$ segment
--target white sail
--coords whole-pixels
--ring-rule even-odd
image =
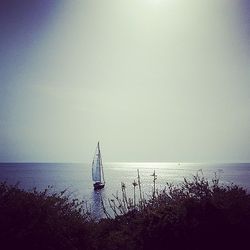
[[[94,157],[92,164],[92,180],[96,182],[101,182],[103,178],[102,174],[103,176],[102,162],[100,150],[99,143],[98,143]]]

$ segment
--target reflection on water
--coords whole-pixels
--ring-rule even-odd
[[[101,189],[99,190],[93,190],[92,192],[91,207],[91,211],[92,213],[95,217],[97,219],[105,217],[105,215],[103,209],[103,201],[106,200],[105,191],[105,189]]]

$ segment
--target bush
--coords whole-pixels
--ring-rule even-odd
[[[87,215],[82,212],[81,204],[76,200],[70,201],[68,197],[64,196],[64,192],[49,194],[48,189],[42,192],[39,192],[35,189],[30,192],[27,192],[15,186],[10,186],[5,183],[0,183],[0,249],[76,249],[80,244],[83,248],[88,241],[88,234],[86,230],[88,226]]]
[[[109,237],[116,234],[116,238],[112,238],[113,249],[200,249],[243,249],[248,242],[248,236],[250,232],[250,195],[242,188],[236,185],[224,186],[219,184],[219,180],[215,178],[211,184],[201,175],[195,175],[191,181],[185,180],[180,186],[174,186],[168,183],[164,190],[160,191],[154,190],[150,199],[146,201],[139,199],[138,203],[130,208],[135,202],[123,203],[124,197],[120,198],[116,196],[116,205],[112,202],[112,206],[116,211],[120,211],[120,215],[117,215],[115,219],[111,219],[110,225]],[[99,248],[109,249],[104,241],[99,243]],[[125,240],[130,244],[128,248],[128,244],[118,245]]]
[[[33,191],[27,192],[15,186],[9,186],[5,183],[0,184],[0,249],[7,249],[141,249],[244,249],[248,241],[248,236],[250,232],[250,195],[242,188],[236,185],[226,186],[220,185],[216,178],[211,184],[202,176],[196,175],[191,181],[185,180],[179,187],[168,184],[164,190],[158,191],[154,188],[150,200],[144,200],[141,195],[140,184],[133,183],[134,192],[138,191],[137,201],[127,198],[125,184],[122,185],[122,198],[114,197],[110,204],[115,213],[115,217],[111,217],[107,214],[108,218],[97,221],[92,219],[82,208],[81,203],[75,200],[71,200],[62,193],[49,194],[48,190],[41,192]],[[154,185],[156,179],[154,175]]]

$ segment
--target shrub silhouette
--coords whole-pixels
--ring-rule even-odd
[[[248,242],[248,235],[250,232],[250,197],[244,189],[236,185],[225,186],[219,185],[219,181],[216,177],[211,184],[201,175],[197,174],[190,182],[186,178],[180,186],[174,186],[168,183],[164,190],[156,192],[155,187],[150,200],[139,200],[137,206],[131,206],[121,202],[124,199],[117,197],[117,202],[116,209],[122,213],[109,221],[109,235],[116,235],[116,238],[112,238],[113,249],[217,249],[243,249]],[[100,241],[99,248],[108,249],[106,241]],[[124,240],[128,243],[122,246],[118,245]],[[104,219],[103,224],[108,223]],[[129,206],[126,208],[120,206]],[[143,206],[139,205],[143,203]]]
[[[81,214],[81,207],[77,200],[70,201],[68,197],[64,196],[64,192],[49,194],[47,190],[39,192],[35,189],[29,193],[17,187],[19,186],[10,186],[5,183],[0,183],[0,249],[76,249],[76,246],[81,245],[83,248],[88,241],[87,226],[87,215]]]
[[[184,179],[183,183],[177,186],[169,184],[161,191],[154,189],[150,199],[146,200],[143,198],[140,183],[138,189],[139,194],[135,200],[127,198],[125,184],[122,182],[122,197],[115,197],[110,203],[112,209],[116,210],[115,217],[109,216],[98,221],[91,218],[87,212],[82,210],[82,204],[65,196],[64,192],[51,194],[46,190],[42,192],[35,191],[27,192],[15,186],[10,186],[5,183],[0,183],[0,249],[7,249],[141,249],[244,249],[247,244],[250,231],[250,196],[244,189],[236,185],[224,186],[219,184],[218,179],[214,179],[211,184],[202,176],[196,174],[191,181]],[[133,194],[135,198],[135,188]]]

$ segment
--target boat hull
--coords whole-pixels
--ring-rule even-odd
[[[93,184],[94,190],[98,190],[104,188],[105,184],[100,182],[97,182]]]

